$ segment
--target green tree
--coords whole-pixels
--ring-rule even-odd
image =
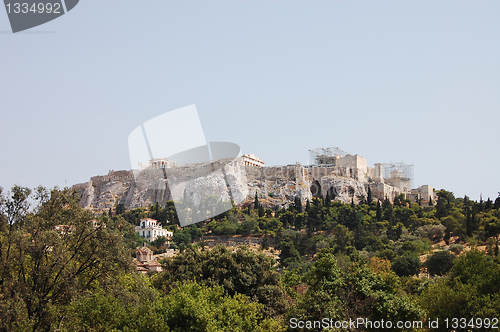
[[[167,238],[163,236],[158,236],[152,243],[151,241],[151,245],[152,245],[158,248],[162,247],[167,241]]]
[[[442,189],[437,192],[438,200],[437,198],[436,211],[436,216],[437,218],[441,218],[447,216],[454,204],[453,203],[455,202],[455,198],[453,193]]]
[[[297,305],[288,316],[306,320],[320,320],[326,317],[336,320],[354,320],[359,317],[363,317],[373,320],[417,320],[422,319],[423,313],[414,299],[404,293],[398,278],[387,268],[380,268],[376,271],[371,267],[361,262],[349,262],[341,269],[340,260],[328,248],[319,252],[316,260],[305,278],[309,288],[303,297],[299,299]]]
[[[302,211],[302,204],[300,196],[295,196],[294,201],[294,205],[293,205],[295,209],[297,212],[298,213],[302,213],[303,209]]]
[[[272,261],[261,254],[256,253],[244,247],[233,253],[225,247],[219,246],[210,251],[200,251],[193,249],[189,249],[173,258],[164,261],[164,271],[158,275],[155,285],[159,288],[167,291],[179,284],[183,283],[189,279],[208,286],[221,285],[228,294],[233,296],[237,293],[243,294],[256,299],[265,306],[266,316],[272,316],[284,313],[288,305],[285,299],[279,276],[274,270]]]
[[[207,286],[194,283],[186,283],[173,290],[168,296],[160,300],[156,307],[158,312],[162,314],[171,331],[176,332],[183,332],[187,331],[200,332],[218,331],[223,332],[241,331],[242,332],[264,331],[268,330],[273,331],[282,331],[284,330],[277,321],[272,322],[268,320],[261,321],[262,317],[262,304],[250,301],[250,298],[242,294],[226,295],[223,286]]]
[[[422,293],[420,302],[424,308],[428,311],[429,317],[435,317],[442,321],[447,318],[456,317],[465,318],[468,323],[471,318],[485,318],[498,317],[500,314],[500,266],[489,257],[477,250],[473,250],[459,257],[454,264],[452,268],[446,276],[429,285]],[[487,328],[483,326],[482,328],[475,328],[474,331],[491,331],[491,327]],[[443,324],[435,331],[448,331]],[[461,331],[465,331],[465,329],[457,329]]]
[[[1,267],[0,294],[1,303],[0,308],[0,330],[10,331],[19,329],[18,322],[28,323],[33,331],[52,331],[52,324],[56,324],[63,318],[65,308],[78,293],[90,288],[93,283],[102,281],[130,267],[130,259],[122,230],[132,227],[122,220],[115,221],[110,218],[96,220],[89,211],[81,209],[77,192],[66,189],[62,190],[54,189],[49,193],[39,187],[34,198],[38,205],[33,208],[34,213],[27,213],[28,201],[30,189],[14,187],[10,198],[2,198],[2,211],[5,215],[10,231],[0,233],[0,263]],[[11,311],[10,306],[17,309]]]
[[[428,259],[426,263],[427,268],[430,275],[434,276],[435,275],[443,275],[447,273],[451,269],[456,258],[453,254],[448,251],[438,251],[431,255]]]
[[[395,273],[399,276],[412,276],[418,274],[420,266],[420,261],[418,257],[413,255],[404,255],[395,259],[392,264],[392,268]]]
[[[164,317],[155,309],[159,301],[160,295],[150,284],[147,276],[137,273],[123,273],[107,281],[100,287],[85,291],[69,305],[66,315],[60,326],[62,332],[84,331],[95,332],[119,331],[134,332],[161,331],[169,331]]]
[[[174,234],[173,233],[172,240],[176,245],[180,247],[184,247],[190,243],[192,239],[190,232],[186,229],[182,229],[184,230],[177,230]]]
[[[115,209],[116,215],[122,215],[126,211],[125,207],[123,203],[119,203],[115,206],[117,207]]]

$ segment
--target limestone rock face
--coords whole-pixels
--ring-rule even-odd
[[[285,207],[294,201],[295,197],[300,197],[301,201],[305,202],[312,199],[312,195],[308,185],[304,182],[298,182],[294,179],[281,178],[271,179],[261,178],[253,179],[249,178],[248,187],[249,195],[247,199],[247,203],[252,202],[256,192],[259,199],[259,201],[264,207],[274,209]]]
[[[82,208],[86,208],[90,207],[94,200],[95,199],[94,194],[94,188],[91,183],[90,181],[87,186],[82,190],[80,195],[81,197],[80,205]]]
[[[232,199],[238,205],[251,204],[256,192],[260,201],[266,208],[277,209],[288,206],[298,196],[303,203],[315,197],[324,197],[329,193],[331,198],[349,204],[353,199],[356,204],[367,194],[364,184],[350,177],[334,175],[327,169],[320,169],[317,173],[298,164],[285,166],[258,168],[245,168],[228,165],[218,168],[212,165],[208,168],[204,166],[198,166],[153,170],[134,175],[133,171],[110,171],[108,175],[92,177],[88,183],[78,184],[73,187],[79,190],[81,200],[81,206],[98,213],[113,208],[118,204],[124,204],[126,209],[131,209],[150,206],[157,202],[162,206],[174,197],[182,197],[186,193],[196,205],[209,196],[216,197],[220,200],[227,200]]]
[[[321,178],[321,183],[322,193],[325,197],[328,191],[332,199],[339,201],[343,203],[350,203],[354,199],[354,203],[359,203],[360,200],[367,197],[367,192],[366,192],[364,184],[352,178],[332,176],[325,176]]]

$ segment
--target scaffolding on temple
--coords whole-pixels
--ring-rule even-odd
[[[321,148],[313,149],[309,150],[310,156],[310,164],[313,165],[319,165],[318,160],[322,157],[334,157],[338,156],[343,157],[349,154],[349,153],[337,147],[332,147],[328,148]]]
[[[383,163],[383,178],[388,179],[392,177],[406,178],[410,179],[411,187],[414,187],[414,164],[405,164],[402,162],[397,163]]]

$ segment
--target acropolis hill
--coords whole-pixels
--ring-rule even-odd
[[[226,162],[234,170],[229,172],[235,184],[241,187],[240,194],[245,196],[239,205],[249,204],[257,192],[260,202],[267,208],[277,209],[288,205],[298,196],[304,202],[315,197],[327,197],[345,203],[358,203],[366,197],[369,189],[374,199],[383,200],[387,197],[391,202],[397,196],[401,194],[415,202],[426,204],[431,200],[436,201],[432,186],[424,185],[412,190],[413,174],[413,166],[400,163],[377,163],[368,168],[366,159],[358,155],[352,155],[338,148],[310,149],[311,165],[296,164],[283,166],[264,166],[264,161],[253,155],[244,155],[233,161],[221,160],[206,164],[196,164],[177,166],[167,159],[152,159],[147,163],[139,165],[141,180],[134,176],[134,171],[111,171],[106,175],[92,177],[89,182],[75,185],[81,197],[81,206],[97,213],[115,208],[117,204],[122,204],[128,209],[150,206],[157,203],[163,206],[167,201],[172,199],[171,190],[165,169],[168,169],[169,177],[191,179],[196,179],[194,186],[191,190],[195,192],[199,191],[200,196],[211,194],[206,189],[220,184],[212,183],[211,177],[202,177],[207,174],[207,169],[214,169]]]

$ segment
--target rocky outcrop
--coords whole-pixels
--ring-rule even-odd
[[[157,202],[162,205],[173,197],[182,197],[187,194],[196,205],[209,196],[222,200],[232,199],[239,205],[250,204],[257,192],[260,202],[267,208],[277,209],[288,206],[296,197],[300,197],[303,203],[315,197],[325,197],[328,193],[331,198],[349,204],[353,199],[356,204],[367,195],[365,185],[350,177],[334,175],[330,169],[305,167],[297,164],[285,166],[257,168],[243,167],[236,165],[197,165],[165,169],[143,171],[135,174],[131,171],[110,171],[108,175],[92,177],[88,183],[79,184],[74,186],[79,192],[81,198],[80,205],[97,213],[112,209],[118,204],[124,204],[126,209],[151,206]]]

